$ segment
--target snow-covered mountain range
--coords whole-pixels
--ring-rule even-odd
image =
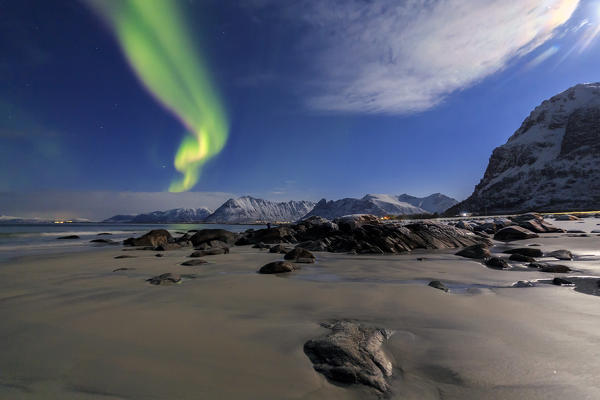
[[[349,198],[333,201],[328,201],[324,199],[317,203],[310,201],[299,201],[277,202],[246,196],[235,199],[229,199],[212,213],[207,208],[189,209],[182,208],[165,211],[158,211],[136,215],[116,215],[102,222],[111,223],[201,223],[244,224],[274,222],[293,222],[315,215],[331,219],[350,214],[372,214],[377,216],[419,214],[433,213],[442,211],[458,201],[441,194],[436,194],[422,198],[406,195],[368,194],[361,199]]]
[[[598,209],[600,205],[600,83],[577,85],[555,96],[536,107],[506,143],[493,151],[485,174],[469,198],[447,211],[448,215],[463,211],[486,213],[508,213],[533,210],[537,211]]]
[[[315,203],[310,201],[273,202],[248,196],[244,196],[237,199],[229,199],[212,214],[205,219],[205,222],[212,223],[252,223],[261,221],[264,222],[290,222],[298,220],[309,212],[314,207]]]
[[[135,215],[117,215],[102,222],[113,223],[138,223],[142,224],[147,223],[184,223],[203,222],[213,211],[203,207],[198,209],[188,208],[180,208],[163,211],[157,211]]]
[[[330,201],[323,199],[317,203],[313,210],[304,217],[317,216],[332,219],[351,214],[370,214],[378,216],[395,215],[400,215],[423,214],[440,212],[457,203],[457,201],[441,194],[436,194],[423,198],[419,198],[404,194],[399,196],[383,194],[368,194],[361,199],[349,198],[345,198],[340,200]]]

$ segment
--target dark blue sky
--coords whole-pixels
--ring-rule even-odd
[[[416,0],[405,10],[390,10],[391,1],[214,1],[181,1],[204,59],[209,64],[230,122],[229,140],[221,153],[207,164],[194,191],[255,195],[275,200],[355,197],[370,193],[409,193],[422,196],[438,191],[462,199],[469,195],[482,175],[493,148],[504,143],[537,104],[575,84],[600,80],[600,47],[594,36],[600,20],[599,1],[546,1],[559,11],[549,17],[535,7],[540,1],[523,1],[513,7],[497,0],[475,7],[470,0],[452,0],[455,15],[435,5],[419,7]],[[172,160],[186,129],[143,88],[125,61],[113,34],[88,6],[74,0],[0,0],[0,192],[61,191],[162,192],[177,175]]]

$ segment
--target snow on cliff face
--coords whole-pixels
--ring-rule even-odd
[[[204,208],[190,209],[192,208],[178,208],[165,211],[156,211],[149,213],[144,213],[130,216],[126,215],[118,215],[110,218],[102,222],[123,223],[187,223],[202,222],[211,214],[211,210]]]
[[[356,214],[370,214],[378,216],[393,215],[402,215],[427,213],[427,211],[408,203],[399,201],[397,196],[377,194],[369,194],[360,199],[350,198],[346,198],[334,201],[327,201],[323,199],[316,204],[312,211],[303,217],[306,218],[313,216],[320,216],[328,219],[332,219],[347,215]]]
[[[517,131],[508,139],[507,143],[493,151],[485,174],[472,196],[448,212],[468,211],[485,212],[513,212],[531,210],[566,210],[600,208],[600,83],[577,85],[543,102],[525,120]]]
[[[442,213],[446,210],[458,203],[458,201],[452,198],[440,193],[436,193],[426,197],[420,198],[406,194],[399,195],[397,200],[411,204],[415,206],[423,209],[431,213]]]
[[[230,199],[221,206],[211,215],[206,220],[206,222],[219,223],[243,223],[266,222],[292,222],[298,220],[307,213],[314,207],[315,203],[308,201],[293,201],[276,203],[267,200],[254,198],[249,196],[245,196],[237,199]]]

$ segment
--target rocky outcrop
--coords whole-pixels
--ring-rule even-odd
[[[392,332],[384,329],[373,327],[353,321],[337,321],[321,324],[332,331],[321,337],[307,341],[304,346],[304,351],[313,364],[315,370],[333,381],[348,384],[362,384],[373,388],[380,393],[387,393],[390,389],[388,379],[392,374],[392,362],[382,349],[383,343],[391,336]]]
[[[303,249],[315,251],[368,253],[373,254],[390,254],[406,252],[415,249],[445,249],[463,247],[481,243],[489,243],[489,240],[471,232],[441,223],[431,222],[423,222],[406,224],[396,223],[386,223],[373,216],[358,215],[338,219],[333,222],[320,217],[312,217],[297,224],[268,229],[246,231],[236,243],[236,245],[266,243],[281,244],[279,243],[300,244]]]
[[[447,211],[448,215],[455,215],[462,211],[482,213],[512,213],[534,209],[540,211],[588,210],[597,208],[600,199],[600,83],[577,85],[545,101],[535,109],[506,143],[493,151],[485,174],[470,197]]]

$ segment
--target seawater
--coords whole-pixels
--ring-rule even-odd
[[[0,262],[6,261],[13,258],[30,255],[59,253],[77,251],[84,251],[109,246],[90,242],[91,240],[102,238],[120,242],[126,238],[139,236],[153,229],[167,229],[175,236],[179,236],[179,232],[186,232],[190,230],[211,229],[224,229],[234,232],[241,232],[251,228],[260,229],[264,227],[259,225],[192,224],[117,224],[69,223],[67,224],[0,224]],[[80,239],[58,239],[60,236],[77,235]],[[98,235],[101,233],[108,233],[111,235]]]

